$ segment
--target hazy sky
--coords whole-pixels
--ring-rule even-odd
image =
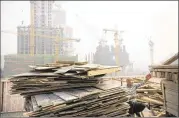
[[[147,65],[149,65],[150,61],[149,49],[147,37],[152,36],[152,40],[154,43],[154,62],[159,63],[165,59],[170,55],[178,51],[178,1],[67,1],[65,2],[55,2],[57,3],[61,3],[63,8],[67,11],[67,24],[73,28],[75,38],[81,38],[81,41],[78,45],[76,51],[80,54],[81,58],[85,53],[90,52],[94,52],[98,41],[103,36],[102,31],[103,28],[114,28],[115,25],[117,25],[119,30],[125,30],[123,44],[125,44],[128,52],[130,53],[130,60],[134,62],[135,67],[140,68],[147,68]],[[30,21],[30,2],[24,1],[18,1],[8,2],[1,1],[1,30],[8,30],[16,32],[17,25],[20,25],[23,19],[25,25],[29,25]],[[17,35],[5,34],[1,33],[1,54],[11,54],[17,52]],[[109,44],[113,44],[113,34],[109,33],[106,38],[109,40]]]

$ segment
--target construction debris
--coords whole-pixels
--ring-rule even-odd
[[[178,95],[178,80],[179,82],[178,73],[178,64],[173,62],[178,59],[178,53],[163,63],[163,65],[159,65],[151,66],[151,67],[150,71],[154,74],[152,75],[155,76],[159,78],[166,78],[161,81],[161,85],[164,101],[164,108],[166,111],[167,116],[174,116],[178,117],[179,115]]]
[[[25,73],[13,76],[10,80],[13,84],[11,91],[12,95],[13,94],[30,95],[37,94],[41,92],[46,92],[50,91],[59,90],[70,88],[77,88],[94,86],[98,83],[100,82],[100,77],[104,76],[107,73],[119,71],[119,68],[117,67],[104,66],[92,64],[92,65],[87,64],[83,65],[74,65],[66,63],[60,64],[59,62],[59,64],[51,66],[52,64],[48,64],[48,66],[44,65],[38,66],[28,66],[33,69],[30,73]]]
[[[108,73],[116,72],[120,70],[118,67],[104,66],[99,65],[82,63],[66,62],[57,62],[57,64],[48,64],[44,65],[30,66],[33,70],[31,72],[13,76],[10,80],[13,84],[12,88],[11,90],[12,94],[20,94],[24,96],[26,100],[24,106],[25,110],[29,112],[23,115],[32,117],[45,116],[87,116],[91,117],[96,116],[127,116],[128,114],[129,105],[126,103],[128,94],[128,92],[121,88],[119,83],[119,86],[112,87],[107,84],[104,84],[101,77]]]
[[[125,103],[127,100],[127,92],[126,92],[120,88],[116,88],[104,90],[103,89],[91,88],[78,89],[74,89],[68,90],[61,92],[54,92],[50,94],[43,94],[39,95],[31,96],[31,98],[27,98],[26,109],[28,111],[33,111],[25,114],[27,116],[33,117],[37,117],[46,115],[53,116],[70,116],[75,117],[73,116],[84,117],[92,117],[103,116],[103,115],[111,117],[112,116],[127,116],[128,114],[129,105]]]
[[[148,81],[146,84],[137,89],[137,93],[139,97],[136,99],[137,101],[150,104],[150,109],[153,113],[153,116],[156,116],[161,114],[161,112],[164,112],[164,107],[163,109],[164,101],[163,96],[160,83],[154,82]],[[135,83],[139,83],[143,81],[142,79],[135,78],[134,81]],[[154,80],[159,78],[157,78],[153,78],[154,81],[156,81]]]

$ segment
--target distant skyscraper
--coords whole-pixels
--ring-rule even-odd
[[[34,53],[37,54],[54,54],[55,52],[55,39],[53,38],[48,38],[51,37],[56,37],[57,33],[61,38],[63,35],[63,33],[61,28],[53,28],[52,25],[52,9],[53,1],[32,1],[30,2],[31,8],[31,16],[33,19],[33,20],[31,19],[32,24],[30,25],[34,24],[33,29],[34,27],[34,45],[35,43],[34,49]],[[31,27],[27,26],[18,26],[17,28],[17,32],[21,34],[26,34],[24,35],[18,35],[18,43],[17,50],[18,54],[30,54],[30,35]],[[43,36],[44,37],[39,36],[39,34]],[[35,35],[37,34],[38,36]],[[33,11],[35,12],[32,12]],[[48,37],[45,37],[46,36]],[[59,45],[60,47],[60,44]]]
[[[54,54],[55,52],[55,39],[53,38],[49,38],[37,36],[34,36],[35,42],[35,46],[34,48],[35,54]],[[29,33],[30,31],[30,27],[26,27],[18,26],[17,28],[17,32],[20,34],[26,34],[24,35],[18,35],[17,40],[18,38],[17,49],[18,54],[30,54],[30,37]],[[35,28],[35,32],[38,34],[39,34],[50,37],[56,37],[57,35],[57,34],[62,37],[63,35],[62,29],[58,28],[50,28],[46,27],[42,28],[41,27],[39,28]],[[59,43],[60,51],[62,48]]]
[[[34,49],[34,53],[37,54],[54,54],[55,52],[55,43],[57,43],[55,38],[48,38],[51,37],[56,37],[56,35],[58,35],[62,38],[72,38],[73,33],[73,29],[70,27],[66,26],[66,12],[62,9],[58,7],[58,9],[52,9],[53,3],[53,1],[31,1],[31,11],[35,11],[33,12],[31,12],[31,17],[34,18],[30,20],[32,20],[32,24],[29,26],[18,26],[17,31],[21,34],[26,34],[24,35],[18,35],[18,43],[17,50],[18,54],[30,54],[30,36],[31,28],[30,26],[34,24],[34,45],[35,43]],[[59,47],[59,55],[73,55],[74,48],[73,47],[73,42],[69,41],[61,41],[58,43]],[[39,34],[41,35],[43,36],[39,36]]]
[[[54,1],[32,1],[30,2],[31,4],[30,3],[31,9],[31,13],[33,13],[34,21],[35,28],[36,27],[51,27],[52,25],[52,6]],[[35,12],[32,12],[33,11]]]
[[[22,25],[17,27],[17,34],[18,32],[17,39],[17,49],[18,55],[6,55],[4,59],[5,62],[4,67],[4,71],[3,75],[6,76],[10,76],[16,74],[18,74],[29,71],[28,65],[37,64],[42,64],[51,63],[55,61],[55,44],[59,45],[59,54],[60,60],[73,61],[77,61],[78,57],[79,56],[73,56],[69,57],[70,52],[65,49],[69,49],[73,51],[73,48],[65,48],[71,46],[63,44],[72,44],[69,40],[70,43],[61,41],[59,42],[55,42],[56,39],[54,37],[58,36],[57,35],[61,38],[71,38],[73,30],[71,28],[65,27],[63,31],[60,25],[60,27],[53,27],[52,22],[53,18],[52,17],[52,7],[53,1],[31,1],[30,3],[31,7],[31,11],[35,11],[30,14],[28,14],[32,16],[33,20],[31,19],[32,24],[28,26],[22,26],[23,24]],[[31,28],[35,29],[34,30],[34,51],[35,55],[33,56],[29,55],[30,53],[30,40],[31,42],[30,36]],[[66,18],[65,15],[62,18],[63,14],[61,17],[62,21],[60,21],[60,24],[65,24],[65,22],[64,18]],[[58,18],[55,23],[58,23]],[[33,26],[31,25],[34,24]],[[21,54],[26,54],[24,55]]]

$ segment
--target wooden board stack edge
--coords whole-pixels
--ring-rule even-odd
[[[177,60],[178,58],[178,53],[176,53],[176,54],[164,62],[163,61],[163,65],[168,65]]]

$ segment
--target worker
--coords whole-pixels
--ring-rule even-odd
[[[140,102],[135,101],[135,97],[136,98],[140,97],[136,95],[136,89],[142,86],[143,85],[152,77],[151,74],[147,74],[149,75],[146,75],[145,80],[142,82],[137,84],[133,84],[133,83],[132,79],[126,79],[127,87],[128,91],[129,89],[130,95],[129,97],[128,95],[128,102],[130,106],[129,113],[132,117],[135,113],[139,118],[140,116],[140,112],[141,112],[147,107],[149,106],[146,104],[144,104]]]

